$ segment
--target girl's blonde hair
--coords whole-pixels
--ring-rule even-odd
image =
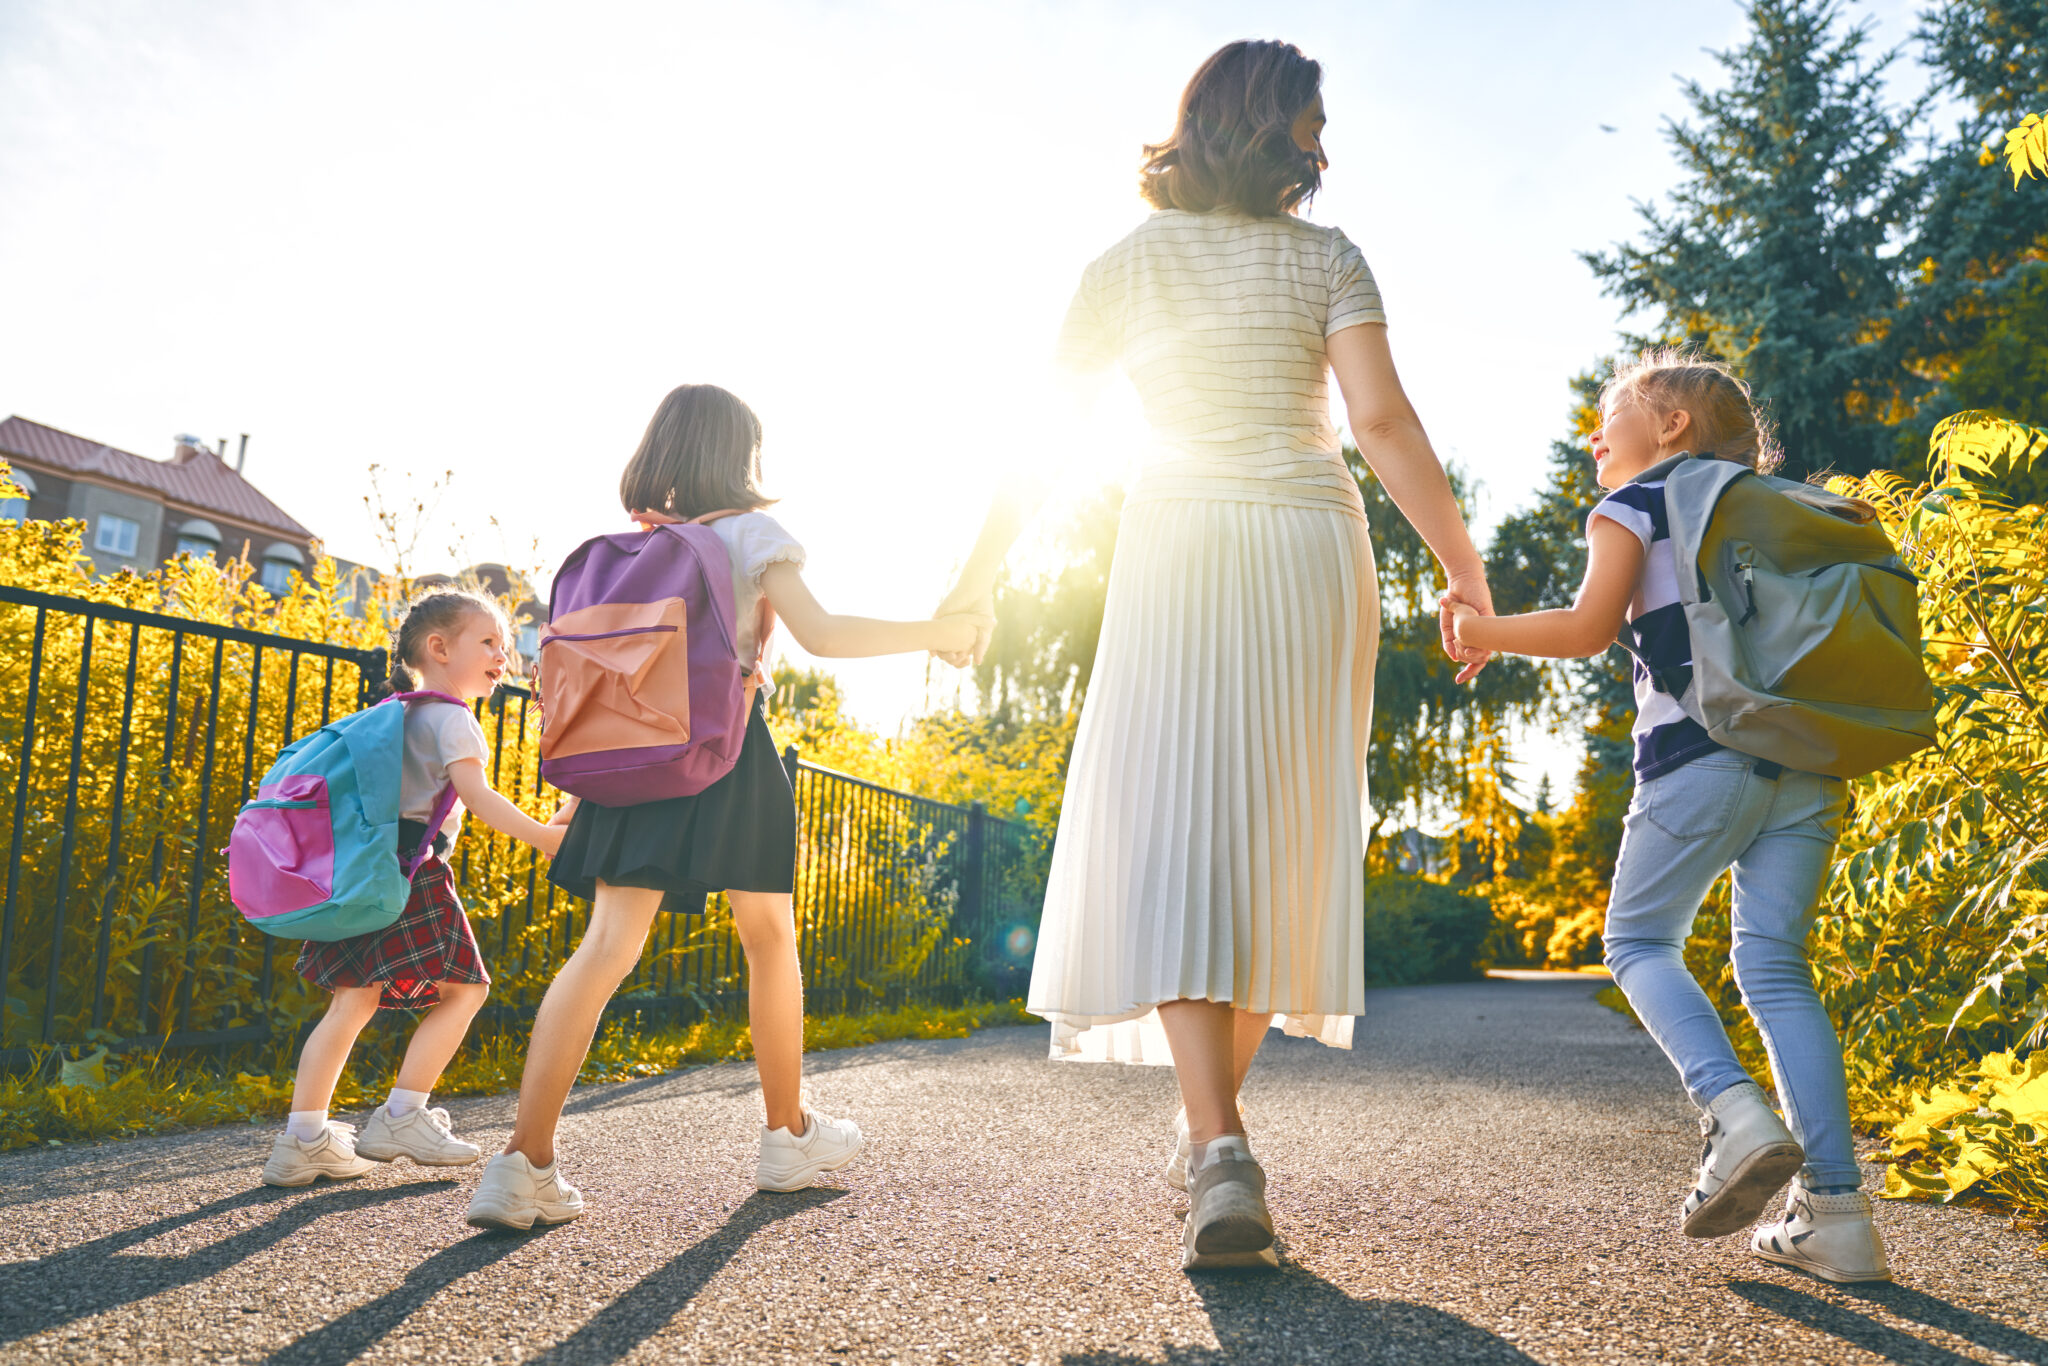
[[[393,692],[415,691],[421,684],[416,658],[427,637],[435,632],[452,633],[473,614],[481,613],[493,619],[504,636],[510,636],[510,626],[502,608],[493,598],[477,592],[451,588],[430,590],[410,603],[393,634],[388,685]]]
[[[1675,347],[1647,350],[1619,366],[1601,390],[1600,401],[1603,411],[1614,401],[1634,402],[1662,413],[1685,411],[1691,419],[1687,445],[1692,454],[1737,462],[1767,474],[1783,459],[1769,424],[1756,409],[1749,387],[1724,364]]]

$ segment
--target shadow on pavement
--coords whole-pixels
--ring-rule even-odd
[[[1887,1360],[1919,1366],[1944,1366],[1969,1362],[1968,1358],[1804,1291],[1766,1282],[1734,1281],[1727,1287],[1741,1298],[1809,1328],[1832,1335]],[[2041,1345],[2040,1340],[1917,1292],[1904,1293],[1936,1307],[1957,1322],[1966,1318],[1978,1326],[1973,1333],[1994,1327],[2007,1343]],[[1852,1293],[1889,1311],[1930,1323],[1922,1310],[1895,1304],[1873,1291],[1889,1288],[1895,1295],[1901,1287],[1859,1287]],[[1970,1333],[1942,1322],[1930,1325],[1970,1337]],[[1997,1350],[2012,1353],[2016,1348],[2000,1345]]]
[[[1991,1351],[2025,1361],[2048,1362],[2048,1341],[2005,1323],[1903,1285],[1882,1283],[1840,1287],[1843,1294],[1871,1303],[1893,1315],[1918,1322],[1972,1342]]]
[[[529,1237],[485,1233],[473,1236],[441,1250],[413,1267],[398,1287],[309,1333],[267,1358],[266,1362],[295,1366],[308,1366],[321,1362],[348,1362],[357,1359],[439,1293],[464,1276],[488,1266],[529,1244]]]
[[[1218,1348],[1165,1347],[1167,1366],[1235,1366],[1260,1362],[1293,1363],[1313,1354],[1329,1356],[1339,1348],[1346,1363],[1417,1362],[1495,1366],[1533,1365],[1533,1359],[1496,1335],[1441,1310],[1404,1301],[1355,1298],[1284,1258],[1279,1272],[1190,1272],[1190,1282],[1200,1296],[1219,1344]],[[1120,1366],[1153,1359],[1110,1351],[1064,1355],[1063,1366]]]
[[[617,1361],[666,1326],[755,1233],[782,1219],[818,1209],[847,1193],[837,1189],[812,1188],[792,1193],[756,1192],[739,1205],[720,1229],[692,1245],[601,1310],[568,1337],[530,1361],[570,1366]]]
[[[210,1278],[292,1236],[317,1219],[438,1191],[448,1183],[433,1181],[378,1188],[335,1186],[315,1194],[260,1186],[148,1223],[72,1247],[35,1262],[0,1268],[0,1343],[11,1342],[172,1289]],[[229,1211],[267,1205],[285,1206],[275,1217],[188,1254],[163,1256],[116,1256],[128,1248]]]

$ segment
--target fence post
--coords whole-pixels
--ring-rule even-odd
[[[793,787],[797,777],[800,762],[799,749],[793,744],[783,750],[782,761],[789,779]]]
[[[388,651],[382,647],[369,653],[366,663],[359,659],[359,682],[358,707],[366,707],[376,700],[386,687],[390,670]]]
[[[978,943],[984,936],[985,884],[987,829],[986,803],[977,799],[970,806],[967,827],[967,849],[956,922],[964,922]]]

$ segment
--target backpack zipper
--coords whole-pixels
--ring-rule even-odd
[[[651,633],[675,633],[679,628],[671,624],[665,624],[601,632],[558,634],[549,636],[540,643],[544,646],[549,643],[565,641],[587,641]]]
[[[245,809],[313,809],[326,805],[323,801],[308,799],[274,799],[253,799],[247,803]]]
[[[1844,563],[1856,563],[1858,567],[1870,569],[1900,577],[1916,585],[1920,582],[1918,577],[1905,569],[1881,564],[1873,564],[1858,562],[1840,562]],[[1817,577],[1828,570],[1841,567],[1841,563],[1822,565],[1809,573],[1807,577]]]
[[[1754,574],[1753,565],[1748,562],[1738,562],[1736,567],[1747,603],[1747,609],[1744,615],[1738,620],[1737,625],[1745,625],[1759,614],[1754,594]]]

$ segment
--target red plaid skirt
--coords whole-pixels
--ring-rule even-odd
[[[414,873],[407,903],[399,919],[386,930],[330,942],[305,941],[296,968],[306,980],[327,989],[383,984],[379,1005],[383,1009],[425,1009],[440,1002],[439,982],[488,984],[490,980],[466,913],[455,891],[448,866],[439,856],[429,856]]]

